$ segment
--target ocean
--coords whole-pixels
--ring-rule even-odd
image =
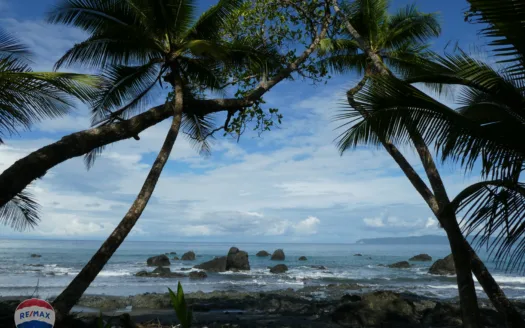
[[[232,245],[248,252],[251,268],[249,272],[210,273],[206,280],[180,279],[186,292],[224,290],[247,291],[266,291],[290,288],[297,289],[310,285],[325,285],[337,283],[349,283],[362,285],[363,291],[374,290],[390,290],[414,293],[430,297],[449,298],[458,296],[455,277],[434,276],[427,273],[429,267],[433,262],[415,262],[411,269],[393,269],[378,265],[407,260],[416,254],[427,253],[435,259],[446,257],[450,252],[447,245],[370,245],[348,244],[255,244],[151,242],[126,241],[120,248],[89,288],[86,294],[124,296],[151,292],[166,293],[168,287],[175,288],[179,279],[135,277],[134,273],[143,270],[152,270],[145,265],[148,257],[176,251],[179,258],[184,252],[192,250],[198,255],[195,261],[172,261],[171,270],[175,272],[226,254]],[[37,291],[39,296],[45,298],[58,295],[88,261],[100,245],[101,241],[4,240],[0,240],[0,296],[31,296]],[[511,274],[496,269],[494,263],[486,261],[487,266],[508,296],[517,299],[525,299],[525,277],[517,273]],[[254,256],[259,250],[271,252],[278,248],[283,248],[286,255],[285,264],[290,268],[286,274],[276,275],[269,273],[268,266],[281,263]],[[326,270],[313,269],[312,264],[325,266]],[[487,298],[478,284],[477,289],[480,297]],[[306,256],[308,261],[297,261],[299,256]],[[31,257],[32,253],[41,254],[40,258]],[[486,256],[482,251],[480,255],[485,260]],[[353,256],[359,252],[361,257]]]

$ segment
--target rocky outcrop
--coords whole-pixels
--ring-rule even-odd
[[[432,261],[432,257],[430,255],[426,254],[418,254],[420,255],[413,256],[413,257],[408,260],[410,261]]]
[[[408,262],[406,261],[403,261],[388,265],[389,268],[400,268],[398,269],[410,268],[411,266],[412,265]]]
[[[172,258],[174,259],[173,260],[177,261],[181,259],[180,258],[176,256]]]
[[[161,255],[148,258],[147,261],[147,265],[150,266],[168,266],[171,264],[169,258],[165,255]]]
[[[202,271],[194,271],[189,273],[189,278],[192,279],[203,279],[207,278],[207,276],[206,272]]]
[[[265,257],[270,256],[270,253],[266,252],[268,251],[262,250],[256,253],[257,258],[258,257]]]
[[[233,247],[228,251],[226,270],[230,270],[232,271],[236,270],[243,271],[250,270],[250,266],[247,252],[243,251],[240,251],[237,247]]]
[[[307,257],[303,256],[302,256],[297,259],[300,261],[307,261]]]
[[[362,254],[358,253],[356,254],[353,255],[355,256],[360,257],[364,256]]]
[[[227,257],[223,256],[225,257],[222,257],[216,258],[210,261],[194,266],[194,268],[195,268],[209,272],[225,272],[227,267]]]
[[[285,259],[285,255],[283,250],[282,249],[279,249],[275,250],[271,257],[271,260],[282,261],[286,260]]]
[[[356,298],[356,301],[350,301],[338,307],[332,315],[332,320],[344,327],[410,327],[418,322],[417,315],[413,303],[403,299],[397,294],[386,291],[379,291],[369,294],[363,295],[360,300]]]
[[[194,261],[196,257],[195,253],[193,251],[189,251],[189,252],[184,253],[181,259],[181,260],[186,261]]]
[[[288,271],[288,267],[286,265],[282,264],[278,264],[270,269],[270,272],[275,274],[284,273],[287,271]]]
[[[39,254],[31,254],[31,257],[34,258],[40,258],[43,257]]]
[[[135,276],[140,277],[153,277],[172,278],[179,278],[186,277],[186,275],[179,273],[171,272],[170,268],[161,267],[157,267],[156,269],[151,272],[146,271],[144,270],[136,273]]]
[[[167,253],[164,254],[168,255],[177,255],[177,253],[175,252],[171,252]]]
[[[314,269],[321,270],[327,270],[327,268],[325,266],[321,265],[311,265],[310,267]]]
[[[439,259],[435,262],[432,265],[429,270],[428,273],[438,275],[455,275],[456,273],[454,261],[452,254],[451,254],[443,259]]]

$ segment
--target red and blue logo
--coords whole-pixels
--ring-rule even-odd
[[[20,303],[15,312],[14,320],[17,328],[53,328],[55,321],[55,312],[52,306],[47,302],[43,300],[33,298],[33,299],[26,300]]]

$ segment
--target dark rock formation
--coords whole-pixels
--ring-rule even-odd
[[[147,265],[150,266],[169,266],[170,264],[169,258],[165,255],[161,255],[148,258],[147,261]]]
[[[181,259],[180,258],[176,256],[172,258],[174,259],[173,260],[177,261]]]
[[[156,269],[151,272],[149,272],[144,270],[136,273],[135,276],[142,277],[153,277],[172,278],[179,278],[186,277],[186,275],[179,273],[171,272],[170,268],[161,267],[157,267]]]
[[[320,265],[311,265],[310,267],[314,269],[321,270],[325,270],[328,269],[324,266]]]
[[[430,268],[428,272],[431,274],[440,275],[452,275],[456,274],[455,266],[454,261],[452,254],[451,254],[443,259],[438,259]]]
[[[283,273],[287,271],[288,271],[288,267],[286,265],[282,264],[278,264],[270,269],[270,272],[276,274]]]
[[[307,258],[305,256],[301,256],[301,258],[300,256],[298,260],[301,261],[307,261]]]
[[[356,254],[353,255],[355,256],[360,257],[364,256],[362,254],[358,253]]]
[[[189,278],[192,279],[204,279],[208,277],[206,273],[207,272],[201,271],[194,271],[189,273]]]
[[[227,257],[223,256],[225,257],[222,257],[216,258],[210,261],[194,266],[194,268],[200,269],[203,270],[210,272],[225,272],[227,267]]]
[[[250,266],[247,252],[243,251],[240,251],[237,247],[233,247],[228,251],[226,270],[239,270],[241,271],[250,270]]]
[[[271,257],[271,260],[282,261],[286,260],[285,259],[285,255],[283,250],[282,249],[279,249],[275,250]]]
[[[409,259],[409,261],[432,261],[432,257],[427,254],[419,254]]]
[[[388,265],[389,268],[410,268],[411,266],[409,262],[405,261],[401,261],[393,264]]]
[[[31,257],[34,258],[40,258],[43,257],[39,254],[31,254]]]
[[[184,253],[181,259],[181,260],[186,261],[194,261],[196,257],[194,252],[193,251],[189,251],[189,252]]]
[[[265,257],[270,256],[270,253],[266,252],[268,251],[263,250],[259,251],[256,255],[258,257]]]

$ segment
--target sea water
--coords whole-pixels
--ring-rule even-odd
[[[446,257],[450,252],[448,245],[369,245],[347,244],[258,244],[150,242],[125,241],[85,293],[124,296],[150,292],[166,293],[168,287],[174,289],[180,279],[186,292],[223,290],[246,291],[266,291],[290,288],[298,289],[307,286],[345,283],[361,285],[364,290],[392,290],[402,292],[409,292],[431,297],[449,298],[458,296],[455,276],[435,276],[427,273],[432,262],[412,262],[413,266],[409,269],[395,269],[379,266],[407,260],[416,254],[427,253],[435,259]],[[30,296],[37,292],[40,297],[51,297],[59,294],[90,259],[100,245],[102,241],[4,240],[0,240],[0,296]],[[142,270],[152,270],[145,264],[148,257],[176,251],[178,257],[190,250],[198,255],[195,261],[171,261],[171,271],[176,272],[226,254],[232,245],[248,252],[251,270],[246,272],[209,273],[206,280],[191,280],[187,278],[164,278],[134,277],[135,273]],[[525,277],[518,272],[508,273],[497,269],[492,261],[486,261],[487,266],[508,296],[516,299],[525,298]],[[283,248],[287,258],[282,262],[271,261],[269,257],[261,258],[254,256],[259,250],[271,252],[279,248]],[[268,267],[283,262],[290,268],[285,274],[270,274]],[[477,286],[480,297],[485,297],[481,287]],[[306,256],[308,261],[298,261],[299,256]],[[31,257],[32,253],[41,254],[40,258]],[[323,271],[311,266],[325,266]],[[480,250],[481,257],[486,260],[486,254]]]

